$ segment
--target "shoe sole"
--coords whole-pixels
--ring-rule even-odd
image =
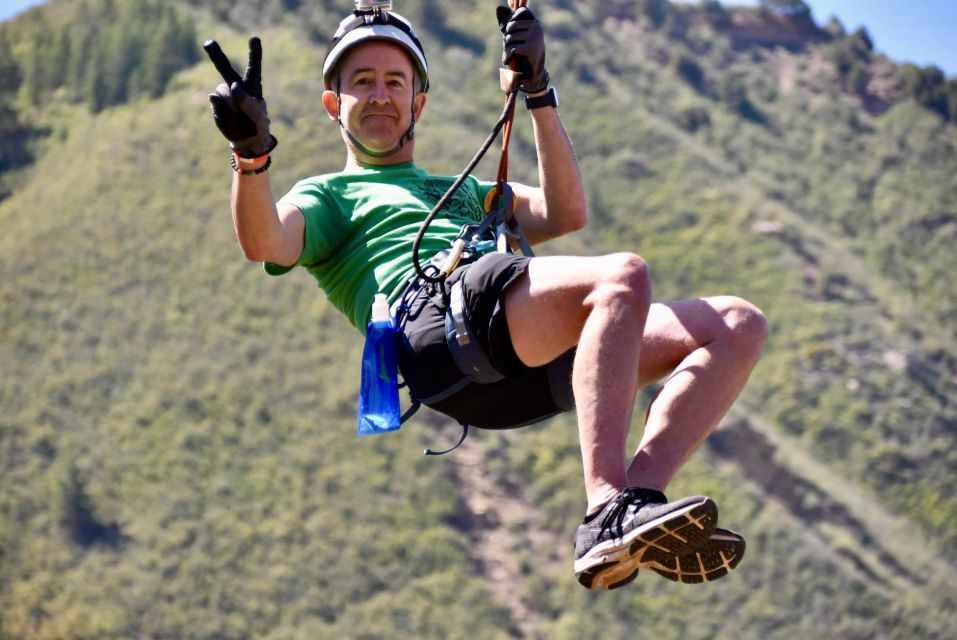
[[[700,502],[692,503],[649,522],[635,529],[622,538],[611,540],[596,546],[574,563],[575,575],[581,585],[589,589],[612,589],[620,587],[634,579],[639,568],[643,565],[669,570],[669,561],[676,557],[690,556],[707,544],[716,526],[718,517],[716,504],[709,498],[703,498]]]
[[[735,532],[717,528],[706,544],[696,552],[682,556],[673,556],[662,562],[658,562],[646,566],[660,575],[672,581],[687,584],[699,584],[716,580],[728,575],[740,562],[746,549],[746,543],[743,537]],[[616,570],[609,570],[607,590],[617,589],[633,581],[638,575],[639,569],[647,567],[631,566],[631,572],[626,574],[623,566]]]
[[[682,556],[674,556],[663,562],[659,561],[649,567],[660,575],[670,580],[686,584],[697,584],[714,581],[727,575],[742,561],[746,548],[746,542],[739,533],[723,529],[716,529],[705,546],[693,553]]]

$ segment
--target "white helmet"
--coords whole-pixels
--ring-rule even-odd
[[[373,10],[357,10],[341,22],[330,44],[323,66],[323,80],[326,89],[332,89],[333,75],[338,64],[350,48],[359,43],[371,40],[386,40],[402,46],[408,53],[414,64],[421,80],[423,93],[428,90],[428,66],[423,48],[410,22],[398,14],[382,9],[377,8]]]

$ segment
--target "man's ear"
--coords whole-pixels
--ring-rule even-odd
[[[415,120],[418,121],[425,106],[427,99],[425,93],[421,92],[414,97],[413,102],[413,111],[415,116]]]
[[[325,90],[322,95],[321,100],[329,118],[337,122],[339,118],[339,100],[336,93],[330,90]]]

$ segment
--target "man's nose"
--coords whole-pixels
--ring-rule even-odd
[[[371,101],[380,104],[388,103],[389,96],[385,82],[380,81],[376,81],[373,88],[370,98]]]

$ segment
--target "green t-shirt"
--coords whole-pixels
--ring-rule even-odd
[[[304,179],[296,184],[279,202],[298,207],[305,216],[304,248],[295,266],[305,267],[335,306],[364,334],[369,320],[374,293],[385,292],[391,302],[397,299],[413,274],[412,245],[423,220],[454,181],[454,177],[434,177],[410,162],[397,165],[368,167]],[[437,252],[448,248],[464,224],[479,222],[485,217],[484,200],[494,184],[468,177],[431,225],[420,246],[419,260],[425,263]],[[267,262],[264,269],[271,275],[281,275],[293,269]]]

